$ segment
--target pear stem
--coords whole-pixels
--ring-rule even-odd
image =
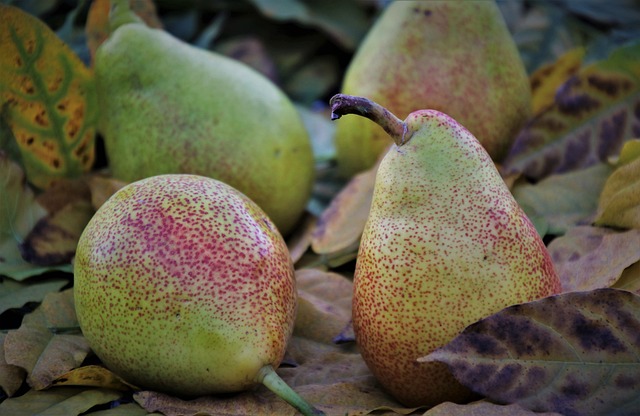
[[[282,380],[271,365],[266,365],[260,369],[256,377],[256,381],[261,383],[266,386],[266,387],[306,416],[323,416],[325,413],[317,409],[308,403],[300,396],[288,385]]]
[[[346,114],[353,114],[368,118],[381,126],[392,138],[397,145],[401,146],[409,140],[410,134],[406,123],[397,117],[385,108],[378,104],[364,97],[352,96],[344,94],[336,94],[330,99],[331,115],[331,119],[335,120]]]
[[[134,23],[142,23],[142,21],[131,9],[129,0],[114,0],[112,2],[111,9],[109,13],[109,29],[112,34],[118,27],[119,27],[125,24]]]

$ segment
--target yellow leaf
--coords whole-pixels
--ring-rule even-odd
[[[619,161],[619,167],[608,177],[600,196],[595,224],[605,226],[628,229],[632,228],[636,229],[640,228],[640,147],[636,139],[623,148]]]
[[[52,381],[52,386],[85,386],[98,387],[107,389],[123,391],[140,389],[130,384],[114,373],[104,367],[96,365],[89,365],[74,369],[58,377]]]
[[[532,90],[532,107],[533,117],[554,103],[557,89],[568,79],[573,75],[577,73],[580,68],[585,52],[584,47],[578,47],[568,51],[558,58],[556,62],[542,66],[531,75],[530,79]]]
[[[5,117],[18,145],[28,180],[38,188],[47,188],[59,178],[76,177],[91,168],[95,155],[94,147],[97,118],[97,101],[93,81],[93,74],[70,49],[42,21],[12,6],[0,5],[0,103]]]
[[[625,269],[620,277],[612,287],[615,288],[630,291],[640,295],[640,261],[630,266]]]

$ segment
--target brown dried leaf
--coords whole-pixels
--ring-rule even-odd
[[[640,158],[637,154],[638,140],[626,142],[621,152],[620,160],[624,161],[611,175],[606,182],[600,195],[597,218],[594,223],[601,226],[607,226],[619,228],[633,228],[640,229]]]
[[[606,228],[585,226],[581,226],[570,229],[564,236],[556,238],[549,244],[548,249],[562,285],[563,292],[578,291],[583,291],[612,286],[620,277],[625,268],[640,260],[640,230],[632,230],[621,232]]]
[[[6,394],[9,397],[13,396],[21,386],[23,381],[26,376],[26,372],[23,368],[13,365],[7,363],[5,358],[4,347],[4,342],[7,334],[0,333],[0,387]]]
[[[7,363],[24,368],[28,374],[27,382],[35,389],[43,389],[49,387],[54,379],[72,369],[79,366],[89,352],[90,348],[85,338],[80,335],[56,334],[58,332],[77,330],[78,326],[73,301],[73,293],[71,289],[60,293],[51,293],[46,296],[41,306],[32,313],[25,316],[21,326],[18,330],[9,331],[5,340],[5,356]]]
[[[516,404],[506,405],[501,405],[495,404],[485,401],[480,401],[463,405],[446,402],[436,406],[425,413],[424,416],[563,416],[558,413],[552,412],[539,413],[528,410]]]
[[[503,168],[505,175],[521,172],[527,177],[540,179],[555,173],[561,173],[592,165],[619,153],[624,141],[629,140],[640,131],[640,55],[640,42],[628,46],[619,48],[606,60],[586,66],[562,85],[555,98],[555,104],[531,120],[517,137],[509,155],[503,162]]]
[[[640,297],[629,292],[613,289],[599,289],[591,292],[572,292],[546,298],[533,302],[509,307],[468,327],[453,341],[418,361],[438,361],[447,364],[457,379],[466,386],[492,400],[504,403],[515,403],[534,411],[553,411],[569,415],[636,415],[640,406]]]
[[[334,198],[329,206],[320,217],[312,237],[312,250],[319,254],[338,254],[347,251],[356,251],[369,214],[377,170],[377,166],[353,177],[344,189]]]
[[[302,219],[292,233],[287,237],[287,246],[294,264],[298,262],[307,251],[309,249],[311,242],[311,235],[317,219],[309,213],[305,213]]]
[[[95,406],[117,400],[122,395],[114,391],[102,389],[93,389],[89,390],[81,388],[67,387],[62,387],[43,391],[30,390],[22,396],[6,400],[0,404],[0,414],[5,415],[37,415],[41,416],[80,415]]]

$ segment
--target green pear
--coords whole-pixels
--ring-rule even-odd
[[[425,108],[434,109],[448,114],[469,129],[480,141],[494,160],[499,161],[505,156],[518,132],[531,113],[531,94],[529,80],[520,56],[499,9],[494,1],[433,0],[429,1],[393,1],[383,12],[360,45],[345,74],[341,91],[345,94],[363,96],[382,105],[400,117],[406,117],[410,112]],[[342,175],[349,176],[373,166],[377,159],[388,146],[388,138],[379,127],[360,118],[349,118],[338,124],[335,138],[337,162]]]
[[[309,136],[295,107],[279,88],[266,78],[243,63],[184,43],[163,30],[147,27],[129,9],[127,0],[118,3],[110,18],[113,33],[96,51],[95,73],[100,111],[100,130],[103,135],[110,168],[115,178],[128,182],[164,173],[187,173],[203,175],[223,181],[247,195],[265,211],[284,235],[288,234],[303,212],[309,199],[314,177],[314,162]]]
[[[382,126],[395,142],[379,164],[371,209],[360,244],[354,278],[353,311],[354,330],[363,358],[382,385],[405,406],[434,405],[443,401],[461,402],[470,398],[470,392],[460,385],[442,363],[418,363],[417,359],[446,344],[468,325],[510,305],[530,301],[560,292],[560,283],[546,248],[534,227],[512,196],[486,151],[474,136],[454,119],[436,110],[413,111],[403,122],[380,105],[360,97],[336,95],[331,102],[334,119],[346,114],[357,114],[371,119]]]
[[[284,240],[266,214],[246,196],[223,182],[197,175],[169,174],[147,178],[126,185],[103,204],[90,221],[80,237],[74,264],[74,299],[79,324],[92,349],[107,367],[134,385],[183,396],[194,396],[244,390],[262,382],[306,414],[321,414],[305,402],[279,378],[274,369],[281,361],[293,329],[297,303],[293,264]]]

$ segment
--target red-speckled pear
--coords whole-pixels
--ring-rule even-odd
[[[382,105],[400,117],[405,117],[412,111],[428,108],[446,113],[468,128],[483,145],[494,160],[498,161],[505,156],[517,133],[531,113],[531,96],[529,79],[518,51],[495,1],[438,0],[414,1],[403,0],[390,3],[360,45],[345,75],[341,91],[346,94],[364,96]],[[348,176],[373,166],[389,143],[385,133],[379,127],[360,118],[349,118],[339,124],[336,131],[336,148],[338,165],[342,174]]]
[[[195,175],[175,174],[151,177],[127,185],[112,196],[97,212],[81,235],[74,264],[74,293],[76,310],[81,329],[96,354],[106,366],[130,382],[141,387],[187,396],[240,391],[262,382],[306,414],[320,414],[292,391],[273,371],[281,361],[293,328],[297,302],[293,265],[286,244],[273,223],[257,205],[237,190],[217,180]]]
[[[458,384],[442,363],[418,363],[417,359],[446,344],[468,325],[505,307],[559,293],[560,284],[545,246],[532,224],[513,198],[486,151],[469,131],[449,116],[434,110],[415,110],[403,122],[381,106],[361,97],[337,95],[331,101],[333,119],[346,114],[357,114],[371,119],[381,125],[395,141],[378,168],[371,210],[361,242],[354,279],[353,320],[356,338],[366,363],[384,387],[406,406],[433,405],[443,401],[465,401],[471,393]]]
[[[129,0],[118,0],[110,18],[112,34],[96,51],[95,74],[100,113],[100,127],[113,176],[126,182],[160,174],[175,173],[197,174],[218,179],[241,191],[261,207],[285,236],[291,231],[304,211],[310,196],[315,172],[311,143],[301,118],[291,101],[276,85],[246,65],[221,55],[185,43],[163,30],[147,27],[128,8]]]

